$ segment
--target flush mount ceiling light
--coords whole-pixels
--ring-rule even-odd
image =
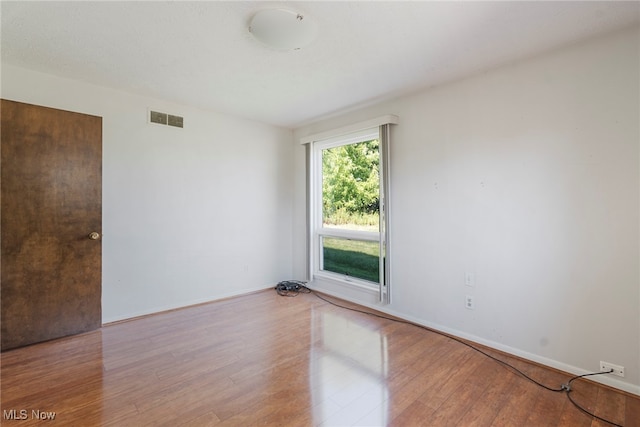
[[[286,9],[266,9],[256,13],[251,20],[249,26],[249,32],[258,40],[268,46],[280,50],[297,50],[310,44],[315,40],[317,33],[317,28],[315,22],[304,14]]]

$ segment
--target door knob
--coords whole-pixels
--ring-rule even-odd
[[[92,240],[96,240],[100,238],[100,234],[99,233],[94,231],[95,232],[91,232],[88,237]]]

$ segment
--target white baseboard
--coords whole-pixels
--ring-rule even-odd
[[[102,319],[102,325],[105,326],[111,323],[118,322],[144,316],[187,307],[200,304],[217,301],[223,299],[252,293],[268,289],[274,288],[274,285],[273,285],[237,290],[232,292],[228,292],[207,297],[188,301],[173,305],[160,306],[145,310],[130,313],[120,316],[107,317]]]
[[[492,348],[518,357],[574,375],[583,375],[591,372],[586,370],[558,361],[511,347],[503,344],[441,325],[426,321],[422,319],[389,309],[389,308],[371,301],[370,295],[366,294],[361,295],[365,298],[356,298],[342,294],[334,289],[330,289],[317,283],[312,282],[307,285],[313,289],[341,299],[361,305],[419,325]],[[590,377],[590,380],[633,394],[640,396],[640,385],[631,384],[606,375]]]

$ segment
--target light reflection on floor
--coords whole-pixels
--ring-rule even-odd
[[[364,324],[359,324],[345,315],[320,309],[313,309],[311,321],[312,340],[310,362],[310,385],[312,398],[314,425],[327,426],[385,426],[388,420],[388,393],[386,382],[388,367],[387,341],[385,336],[378,331],[367,328]]]

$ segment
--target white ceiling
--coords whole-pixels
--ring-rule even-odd
[[[13,65],[273,124],[293,128],[334,113],[464,77],[506,63],[638,23],[640,15],[640,2],[409,2],[319,1],[297,2],[244,1],[222,2],[1,2],[1,60]],[[303,50],[285,52],[267,49],[253,39],[247,29],[249,20],[256,11],[272,7],[283,7],[298,11],[317,20],[319,38]]]

